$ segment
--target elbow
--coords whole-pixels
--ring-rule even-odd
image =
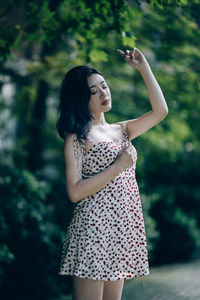
[[[163,108],[163,112],[164,116],[167,116],[168,112],[168,107],[166,101],[165,103],[165,107]]]
[[[76,194],[75,189],[69,189],[68,187],[67,192],[67,193],[69,200],[73,203],[77,203],[78,201],[77,192]]]
[[[165,108],[163,108],[157,111],[152,110],[152,112],[154,113],[156,120],[157,118],[159,122],[160,121],[162,120],[167,116],[168,112],[168,108],[166,105]]]
[[[162,111],[160,114],[161,118],[164,119],[168,114],[168,107],[166,106]]]
[[[69,195],[71,196],[69,197],[72,203],[76,203],[80,200],[79,199],[76,195],[77,194],[73,193]]]
[[[168,113],[168,107],[167,105],[164,111],[164,112],[165,117]]]
[[[166,117],[168,113],[168,109],[166,109],[168,108],[164,109],[156,113],[155,120],[156,120],[156,124],[160,122]]]
[[[69,196],[70,201],[73,203],[77,203],[77,201],[75,197],[71,196]]]

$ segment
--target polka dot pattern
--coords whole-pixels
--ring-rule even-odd
[[[134,160],[133,164],[122,172],[107,184],[106,186],[96,193],[81,200],[76,204],[71,221],[68,227],[63,246],[60,265],[58,275],[75,275],[83,278],[87,278],[96,280],[113,281],[123,279],[129,279],[145,275],[149,275],[149,270],[147,246],[144,222],[140,195],[135,175],[137,152],[134,146],[128,140],[123,141],[101,142],[94,145],[84,156],[83,173],[85,177],[93,175],[108,167],[117,157],[127,143],[131,144],[131,152]]]

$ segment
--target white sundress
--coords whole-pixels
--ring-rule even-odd
[[[103,188],[96,193],[78,201],[74,210],[73,215],[67,230],[63,246],[60,265],[58,275],[75,275],[84,278],[97,280],[112,281],[123,279],[130,279],[141,276],[149,275],[149,269],[147,245],[143,215],[139,191],[135,175],[137,152],[135,148],[131,143],[125,130],[122,124],[120,123],[125,139],[121,141],[101,142],[95,143],[88,152],[84,154],[84,147],[82,149],[82,177],[91,177],[110,166],[128,142],[132,145],[133,164],[118,175]],[[77,147],[78,139],[74,138],[75,153],[77,154]]]

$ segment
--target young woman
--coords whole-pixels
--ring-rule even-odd
[[[145,82],[152,108],[149,112],[138,118],[110,124],[105,121],[104,113],[110,111],[112,106],[110,90],[103,75],[93,68],[86,66],[78,66],[71,69],[66,75],[61,86],[60,109],[60,115],[56,125],[59,136],[64,140],[64,153],[66,172],[66,188],[69,199],[77,204],[74,210],[72,219],[68,228],[64,243],[59,271],[59,275],[73,275],[73,300],[120,300],[125,279],[129,279],[149,274],[148,256],[144,223],[139,191],[135,176],[137,153],[131,141],[163,120],[168,113],[168,108],[161,90],[144,55],[135,47],[133,51],[118,51],[124,58],[128,64],[139,71]]]

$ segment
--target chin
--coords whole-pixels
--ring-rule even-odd
[[[107,107],[106,106],[105,111],[107,111],[111,110],[111,105]]]

